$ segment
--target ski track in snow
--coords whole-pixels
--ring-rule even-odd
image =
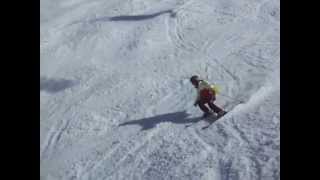
[[[40,154],[41,172],[41,180],[60,179],[84,180],[113,179],[219,179],[223,180],[260,179],[280,179],[279,161],[280,155],[279,66],[279,0],[266,0],[254,1],[248,0],[234,1],[185,0],[175,1],[159,0],[143,1],[139,0],[107,1],[68,0],[55,2],[41,1],[41,12],[41,77],[62,77],[78,82],[73,86],[53,93],[40,90],[41,104]],[[240,105],[234,100],[222,95],[216,101],[230,112],[204,130],[200,129],[208,122],[202,121],[196,122],[201,114],[199,109],[192,107],[194,91],[189,82],[189,77],[194,74],[198,74],[221,86],[224,94],[236,99],[241,99],[246,102]],[[111,21],[112,17],[118,21]],[[190,123],[191,127],[184,127]]]

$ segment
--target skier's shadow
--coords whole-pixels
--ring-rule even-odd
[[[177,124],[184,124],[188,123],[188,124],[197,122],[201,120],[201,117],[188,118],[189,114],[184,111],[180,111],[182,112],[177,112],[160,115],[148,118],[147,118],[136,120],[129,121],[121,124],[119,126],[133,125],[137,125],[141,126],[142,129],[140,130],[147,130],[155,127],[157,124],[165,122],[169,122]]]

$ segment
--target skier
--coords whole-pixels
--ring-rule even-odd
[[[196,75],[195,75],[191,77],[190,80],[192,84],[197,90],[197,97],[195,101],[194,106],[195,106],[199,105],[200,109],[204,112],[203,117],[204,118],[208,117],[208,116],[213,114],[213,112],[215,113],[217,113],[217,116],[218,118],[228,113],[221,108],[214,104],[214,102],[216,99],[216,93],[209,84],[209,83],[204,80],[198,79],[200,78]],[[205,104],[208,104],[210,108],[213,111],[212,113]]]

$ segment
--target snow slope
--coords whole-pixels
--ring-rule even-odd
[[[40,73],[40,151],[41,179],[46,180],[64,179],[81,180],[120,179],[151,180],[169,179],[180,180],[269,180],[280,179],[280,83],[279,77],[280,59],[280,0],[107,0],[41,0],[40,37],[41,66]],[[195,91],[189,82],[189,76],[196,74],[220,86],[223,94],[218,96],[217,103],[231,112],[204,130],[205,121],[198,121],[201,111],[193,106]],[[244,104],[239,105],[235,99],[245,100]]]

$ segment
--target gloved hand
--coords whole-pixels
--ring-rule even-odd
[[[199,102],[197,100],[194,104],[194,106],[197,106]]]

